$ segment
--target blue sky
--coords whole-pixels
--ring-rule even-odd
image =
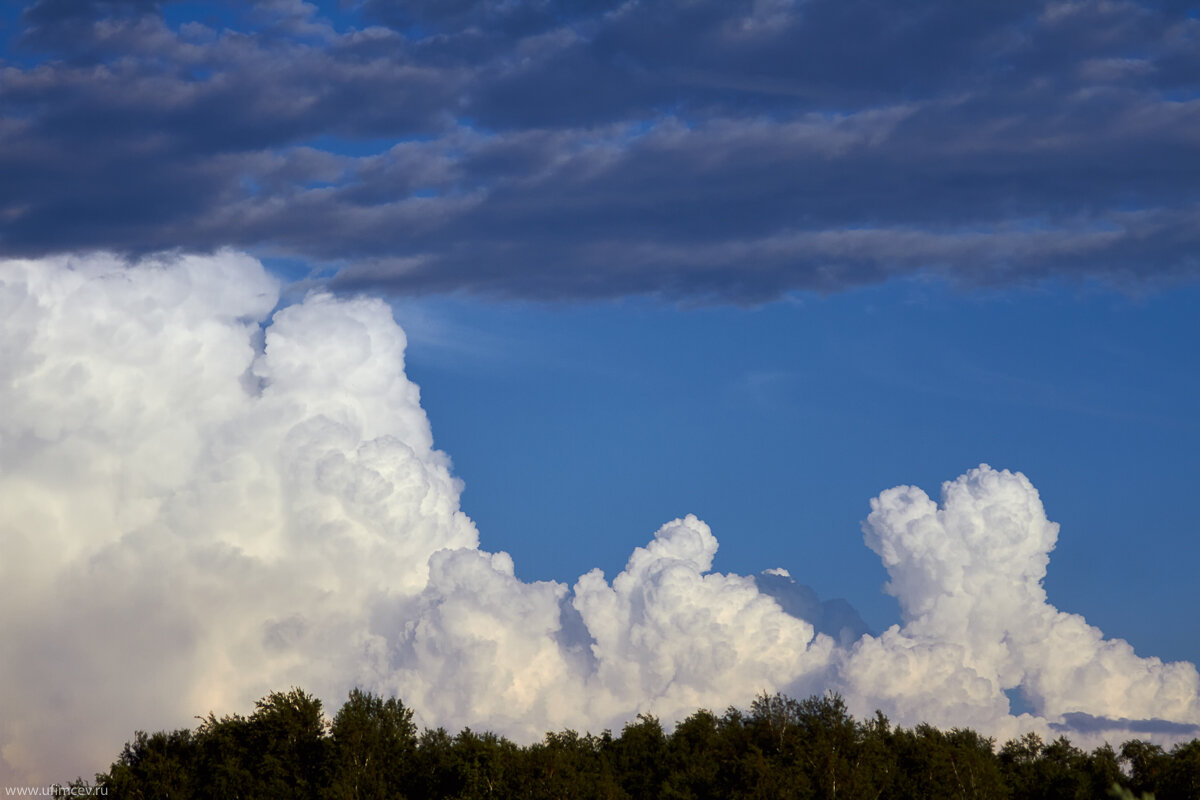
[[[90,611],[86,629],[113,632],[111,660],[79,652],[72,685],[119,684],[129,711],[104,725],[150,728],[194,715],[185,702],[248,703],[267,680],[315,684],[328,700],[364,673],[380,691],[403,691],[425,723],[498,727],[518,737],[561,725],[611,727],[645,710],[669,716],[701,701],[720,708],[768,685],[797,693],[838,686],[859,710],[882,707],[907,724],[979,725],[992,736],[1075,729],[1082,736],[1200,730],[1200,590],[1196,589],[1200,368],[1200,14],[1177,0],[510,0],[193,0],[31,0],[0,7],[0,304],[0,395],[11,405],[0,432],[0,489],[22,505],[0,521],[22,575],[80,576],[119,550],[132,591]],[[33,729],[42,743],[0,758],[0,774],[38,775],[69,720],[93,713],[82,700],[45,719],[20,678],[0,682],[0,751]],[[846,598],[877,637],[836,640],[750,576],[781,567],[823,599]],[[14,676],[84,623],[63,594],[28,603],[43,624],[0,621]],[[158,642],[216,642],[208,651],[124,641],[129,615],[162,607]],[[212,655],[240,676],[177,688],[174,658],[194,668]],[[1026,474],[1061,530],[1039,595],[1047,528],[1027,482],[979,464]],[[70,746],[81,762],[110,750],[112,731],[81,724]],[[81,520],[71,548],[31,533],[40,517]],[[308,450],[288,449],[310,433],[344,471],[305,473]],[[921,496],[889,488],[915,484],[935,498],[952,481],[943,512],[915,516]],[[424,414],[466,488],[461,497],[426,440]],[[387,308],[408,334],[406,372],[398,372],[393,325]],[[234,555],[221,573],[198,526]],[[161,575],[175,575],[182,596],[152,596]],[[709,523],[721,546],[708,576],[709,535],[690,513]],[[211,443],[191,461],[161,449]],[[165,694],[119,682],[145,672]],[[339,437],[311,434],[330,420],[350,426]],[[339,617],[317,602],[333,580]],[[211,574],[230,604],[213,612]],[[479,668],[481,651],[511,672]],[[119,375],[76,387],[67,377]],[[204,355],[181,375],[181,354]]]
[[[809,296],[756,308],[672,308],[644,300],[560,307],[434,300],[398,303],[396,317],[410,332],[410,375],[420,384],[439,447],[449,452],[466,484],[463,506],[479,523],[486,546],[510,551],[522,578],[569,580],[596,565],[615,575],[629,550],[662,520],[694,512],[710,523],[721,542],[717,568],[746,574],[781,566],[823,596],[847,598],[877,632],[898,621],[894,600],[880,591],[887,575],[859,531],[871,496],[896,483],[916,484],[935,496],[942,482],[981,462],[1026,473],[1040,490],[1050,518],[1063,526],[1046,580],[1051,602],[1134,644],[1141,653],[1195,661],[1200,655],[1195,582],[1194,457],[1200,438],[1194,407],[1200,384],[1195,348],[1198,293],[1194,287],[1134,299],[1114,292],[1044,287],[1035,291],[961,293],[937,283],[908,282],[825,297]]]

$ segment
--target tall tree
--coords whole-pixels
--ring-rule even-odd
[[[1128,766],[1130,788],[1136,793],[1156,793],[1165,776],[1171,760],[1161,746],[1138,740],[1131,740],[1122,744],[1120,759]]]
[[[183,800],[193,797],[199,750],[197,741],[190,730],[178,730],[171,733],[161,732],[150,734],[140,731],[136,732],[133,742],[126,743],[121,754],[106,775],[98,776],[97,785],[105,788],[111,796],[140,800],[154,798],[169,798]]]
[[[256,703],[256,709],[249,719],[253,757],[256,762],[257,796],[266,800],[301,800],[305,798],[318,799],[321,787],[327,782],[328,762],[328,741],[320,700],[296,687],[286,692],[273,692]]]
[[[614,766],[624,789],[633,800],[658,800],[667,775],[667,740],[659,720],[651,715],[639,714],[636,722],[626,725],[618,739],[614,740],[611,747],[614,758]]]
[[[376,695],[356,689],[350,692],[348,699],[335,716],[330,727],[331,736],[330,759],[332,774],[326,797],[330,800],[387,800],[394,797],[403,800],[407,774],[411,771],[417,741],[413,713],[396,698],[383,699]]]
[[[1161,780],[1157,796],[1159,800],[1193,800],[1200,797],[1200,740],[1193,740],[1185,744],[1180,744],[1173,748],[1170,754],[1170,762],[1167,766]]]

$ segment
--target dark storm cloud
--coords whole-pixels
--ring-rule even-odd
[[[1200,226],[1200,28],[1186,6],[1168,3],[878,2],[839,0],[728,2],[364,2],[353,10],[281,0],[184,16],[182,6],[143,1],[74,3],[42,0],[26,9],[13,54],[0,73],[0,250],[12,255],[101,247],[124,252],[242,246],[339,268],[335,282],[346,289],[473,292],[548,299],[646,293],[701,300],[759,302],[796,289],[834,291],[899,275],[937,274],[967,285],[1011,285],[1063,278],[1137,287],[1196,278]]]

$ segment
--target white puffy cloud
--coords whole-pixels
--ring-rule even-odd
[[[443,548],[475,548],[475,527],[458,508],[459,485],[433,442],[416,387],[403,374],[404,337],[383,302],[337,301],[320,294],[270,316],[279,299],[277,283],[252,258],[226,253],[146,262],[132,268],[102,256],[0,265],[0,301],[4,314],[0,434],[0,632],[6,645],[0,653],[0,758],[13,774],[62,778],[62,769],[100,769],[135,728],[187,724],[197,711],[240,709],[268,690],[296,683],[331,693],[354,679],[370,654],[387,647],[365,625],[365,611],[376,598],[419,591],[427,581],[429,556]]]
[[[31,781],[67,778],[105,768],[134,730],[189,726],[197,713],[243,711],[269,690],[302,685],[336,706],[352,685],[400,695],[426,725],[488,727],[528,741],[548,729],[617,727],[643,710],[671,722],[702,706],[744,704],[763,689],[803,694],[838,687],[858,713],[881,707],[899,721],[969,725],[1000,736],[1084,720],[1093,735],[1141,720],[1200,723],[1196,668],[1139,658],[1129,646],[1048,605],[1041,583],[1057,533],[1025,477],[981,467],[945,486],[941,506],[910,486],[886,491],[875,501],[866,525],[867,543],[885,561],[904,624],[861,639],[853,610],[821,603],[780,569],[757,578],[711,572],[718,540],[692,515],[664,525],[611,581],[595,569],[573,584],[520,582],[508,554],[482,551],[474,524],[459,510],[460,483],[434,442],[416,387],[404,374],[405,336],[382,301],[314,295],[280,310],[278,283],[252,258],[224,251],[212,256],[163,257],[129,265],[102,255],[0,263],[0,696],[0,778]],[[1020,687],[1038,716],[1011,717],[1004,691]]]
[[[1200,678],[1194,665],[1138,657],[1126,641],[1104,639],[1102,633],[1078,615],[1060,612],[1048,603],[1042,583],[1059,526],[1047,520],[1038,492],[1024,475],[982,466],[943,486],[940,506],[916,487],[902,486],[886,491],[875,500],[864,527],[866,543],[881,557],[891,579],[886,588],[899,600],[904,626],[894,626],[877,639],[865,638],[852,648],[841,678],[858,711],[878,706],[911,723],[922,717],[938,724],[969,724],[1010,736],[1018,723],[1007,716],[1006,690],[1019,689],[1038,716],[1019,721],[1026,728],[1043,729],[1062,724],[1066,715],[1081,713],[1115,721],[1108,731],[1121,731],[1121,719],[1161,720],[1194,724],[1200,721]],[[1092,740],[1103,739],[1103,724],[1097,723],[1088,732]]]
[[[812,624],[785,614],[774,600],[758,592],[753,578],[708,572],[718,545],[707,525],[692,516],[665,524],[647,547],[636,549],[622,572],[609,585],[597,569],[581,577],[574,588],[574,604],[594,641],[591,649],[597,661],[589,699],[597,716],[604,718],[617,709],[643,708],[671,720],[680,718],[701,706],[717,706],[766,688],[802,680],[826,665],[834,643],[826,635],[815,636]]]

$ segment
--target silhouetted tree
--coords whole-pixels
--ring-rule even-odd
[[[592,800],[619,800],[628,796],[614,776],[609,757],[613,749],[613,739],[608,731],[599,736],[581,736],[572,729],[558,733],[547,733],[543,742],[532,745],[526,752],[526,784],[533,800]]]
[[[197,771],[198,744],[190,730],[178,730],[172,733],[160,732],[149,735],[142,731],[136,732],[133,742],[127,744],[107,775],[100,776],[96,784],[106,788],[110,796],[139,800],[155,798],[190,798],[194,796],[194,783]]]
[[[1086,754],[1063,737],[1047,743],[1033,732],[1008,742],[996,753],[992,741],[971,730],[942,731],[929,725],[894,729],[882,714],[857,722],[836,693],[797,701],[780,694],[759,696],[746,713],[731,707],[720,717],[701,709],[679,723],[669,737],[655,716],[641,715],[615,738],[607,731],[598,736],[568,731],[547,734],[542,742],[523,748],[498,735],[465,729],[454,737],[441,727],[416,733],[411,711],[400,702],[354,689],[331,723],[325,722],[319,701],[297,688],[263,697],[249,717],[207,715],[194,731],[138,732],[98,782],[112,797],[163,800],[272,800],[279,798],[307,800],[568,800],[998,800],[1093,800],[1116,790],[1121,797],[1200,800],[1200,739],[1167,751],[1136,739],[1116,750],[1106,745]]]
[[[1112,786],[1124,783],[1125,777],[1121,771],[1116,751],[1110,745],[1106,744],[1094,750],[1088,757],[1084,768],[1087,778],[1088,798],[1103,798]]]
[[[1165,768],[1156,791],[1157,800],[1194,800],[1200,797],[1200,740],[1194,740],[1185,744],[1177,745],[1170,753],[1169,762]]]
[[[427,729],[420,734],[414,758],[414,770],[412,779],[407,788],[409,800],[428,800],[457,797],[463,788],[464,779],[455,756],[453,739],[444,728]]]
[[[396,698],[385,699],[354,688],[346,702],[335,716],[330,727],[331,739],[330,758],[331,782],[325,794],[329,800],[387,800],[391,798],[402,800],[405,796],[404,788],[416,748],[416,729],[412,719],[413,713]]]
[[[1137,740],[1124,742],[1120,751],[1120,760],[1126,763],[1129,769],[1128,785],[1135,793],[1156,792],[1165,775],[1170,759],[1160,746]]]
[[[256,781],[256,796],[265,800],[300,800],[304,798],[317,799],[321,789],[327,782],[329,762],[329,746],[320,700],[294,687],[287,692],[274,692],[256,703],[256,709],[248,720],[251,736],[251,753]]]
[[[611,749],[614,767],[622,787],[633,800],[658,800],[667,775],[667,741],[659,720],[651,715],[639,714],[636,722],[626,725],[620,737],[612,742]]]

